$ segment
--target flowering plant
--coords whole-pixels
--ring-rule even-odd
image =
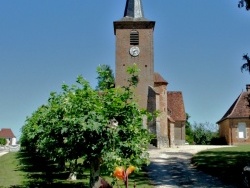
[[[116,167],[114,171],[114,176],[119,179],[122,180],[123,180],[124,183],[126,188],[128,188],[128,176],[134,171],[136,167],[132,165],[131,165],[125,170],[126,169],[122,166]]]

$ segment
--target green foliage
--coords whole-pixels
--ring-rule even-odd
[[[114,88],[115,84],[115,80],[113,72],[111,68],[109,67],[111,66],[105,65],[99,65],[97,68],[98,78],[97,76],[98,84],[96,88],[98,90],[103,90],[107,89]]]
[[[190,121],[189,123],[190,116],[187,112],[186,115],[186,122],[185,126],[186,136],[186,140],[189,144],[193,144],[194,143],[193,136],[193,132],[192,127]]]
[[[250,0],[240,0],[238,4],[239,9],[240,8],[245,7],[247,11],[250,9]]]
[[[193,126],[193,139],[195,143],[195,144],[202,145],[207,145],[211,144],[211,140],[216,137],[218,133],[215,130],[215,129],[214,125],[207,123],[195,123]]]
[[[249,54],[244,54],[243,56],[243,60],[247,61],[241,66],[241,70],[243,73],[243,70],[248,71],[250,74],[250,59],[248,55]]]
[[[22,129],[21,144],[24,150],[35,152],[49,159],[59,162],[70,162],[83,157],[85,164],[95,165],[94,171],[98,172],[100,166],[106,169],[105,172],[112,172],[115,166],[127,166],[132,164],[138,168],[149,162],[149,157],[147,151],[147,146],[151,139],[151,136],[148,131],[142,127],[142,120],[145,113],[139,109],[138,105],[133,100],[134,95],[131,88],[136,86],[138,79],[138,69],[134,66],[128,69],[130,75],[128,87],[118,88],[114,88],[109,84],[101,84],[98,88],[103,91],[97,91],[92,88],[89,83],[80,76],[77,79],[76,84],[71,86],[63,85],[61,93],[51,93],[47,103],[39,108],[27,119],[25,124]],[[113,80],[108,78],[107,73],[110,77],[110,74],[104,71],[107,67],[100,66],[97,70],[99,79],[105,82],[105,80]],[[117,119],[119,125],[116,127],[112,127],[109,121],[113,119]]]
[[[186,140],[189,144],[206,145],[212,144],[215,145],[219,145],[225,144],[225,141],[222,139],[218,137],[218,131],[215,125],[214,125],[207,123],[194,123],[192,126],[190,122],[189,123],[190,116],[187,112],[186,115],[186,119],[187,119],[185,127],[186,133]]]
[[[0,145],[6,145],[7,144],[7,140],[4,138],[0,138]]]

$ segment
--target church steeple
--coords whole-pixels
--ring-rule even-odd
[[[127,0],[126,3],[126,5],[124,13],[124,17],[139,18],[144,18],[144,16],[142,4],[141,0]]]
[[[116,36],[116,74],[115,78],[116,86],[128,86],[127,78],[128,80],[127,68],[136,63],[140,70],[139,79],[140,80],[135,90],[135,95],[139,105],[143,109],[147,109],[148,103],[148,90],[149,86],[154,86],[154,57],[153,38],[153,34],[155,23],[154,21],[150,21],[145,18],[143,12],[142,4],[142,0],[126,0],[126,4],[123,18],[117,21],[114,21],[114,32]]]

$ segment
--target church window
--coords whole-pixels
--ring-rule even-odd
[[[238,138],[246,138],[246,124],[244,123],[239,123],[238,126]]]
[[[139,45],[139,32],[135,30],[132,30],[130,34],[130,45]]]

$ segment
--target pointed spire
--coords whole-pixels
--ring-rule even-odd
[[[126,5],[124,13],[124,17],[140,18],[144,18],[143,7],[142,9],[142,4],[141,0],[127,0],[126,3]]]

